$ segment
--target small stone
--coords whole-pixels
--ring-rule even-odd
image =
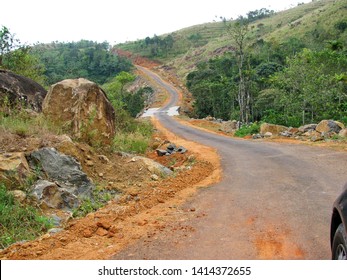
[[[86,165],[90,167],[94,166],[94,162],[91,160],[85,160]]]
[[[48,230],[48,233],[51,235],[53,235],[62,231],[64,229],[60,228],[52,228]]]
[[[89,238],[93,236],[93,231],[90,229],[86,229],[83,231],[83,235],[85,238]]]
[[[119,227],[118,229],[114,224],[111,228],[110,226],[109,232],[110,232],[114,234],[120,231]]]
[[[123,239],[124,238],[124,234],[123,233],[119,233],[115,236],[119,239]]]
[[[105,175],[103,173],[99,173],[98,175],[99,177],[103,177]]]
[[[15,191],[11,191],[11,192],[16,200],[20,202],[23,202],[26,198],[27,197],[26,193],[20,190],[13,190]]]
[[[153,181],[158,181],[159,180],[159,176],[155,174],[153,174],[152,173],[151,178]]]
[[[97,235],[102,236],[106,236],[108,233],[109,232],[105,229],[101,227],[99,227],[96,232]]]
[[[156,151],[158,156],[164,156],[168,153],[167,152],[166,150],[158,149]]]
[[[104,155],[99,155],[98,157],[101,162],[105,164],[109,163],[111,161]]]
[[[185,147],[181,146],[179,148],[178,146],[177,152],[183,154],[187,152],[188,151]]]
[[[137,223],[139,226],[143,226],[149,223],[148,222],[147,220],[142,220],[144,221],[140,221]]]
[[[99,221],[98,223],[97,221],[97,226],[100,227],[101,227],[107,230],[111,228],[111,224],[107,221]]]
[[[64,242],[68,241],[67,240],[67,238],[66,237],[63,237],[59,238],[59,241]]]

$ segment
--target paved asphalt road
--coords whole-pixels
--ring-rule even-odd
[[[329,230],[332,205],[347,179],[347,153],[334,151],[329,149],[294,144],[272,143],[259,140],[239,140],[216,135],[182,125],[162,112],[156,116],[164,126],[179,136],[216,148],[221,156],[224,177],[221,182],[208,188],[202,189],[185,206],[195,208],[197,213],[204,213],[203,217],[197,218],[193,216],[179,225],[182,229],[190,228],[190,231],[164,231],[152,240],[142,239],[116,255],[113,259],[285,259],[330,259]],[[147,69],[140,68],[156,82],[165,87],[172,96],[172,100],[162,111],[178,103],[176,90]]]

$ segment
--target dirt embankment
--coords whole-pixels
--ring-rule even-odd
[[[120,198],[111,201],[103,208],[82,218],[70,220],[63,231],[53,234],[45,234],[36,240],[15,244],[0,252],[0,259],[107,259],[136,240],[154,232],[163,230],[166,226],[165,217],[176,211],[180,204],[195,192],[198,187],[206,186],[219,180],[221,173],[218,156],[214,150],[179,138],[162,127],[158,121],[152,120],[159,131],[155,138],[163,140],[168,140],[178,145],[183,145],[190,151],[186,154],[178,154],[168,157],[158,157],[155,151],[148,153],[148,157],[176,170],[174,176],[167,178],[162,178],[157,181],[145,180],[148,176],[142,166],[128,158],[122,158],[118,155],[105,154],[115,169],[109,168],[104,164],[98,163],[100,156],[86,145],[78,145],[65,148],[65,152],[76,156],[83,164],[89,176],[110,188],[115,187],[122,189],[123,194]],[[22,139],[22,145],[27,146],[27,150],[47,144],[59,145],[52,135],[52,141],[45,143],[28,144]],[[13,150],[20,149],[20,146],[10,147],[10,141],[3,140],[3,148]],[[93,166],[88,165],[88,163],[93,162]]]

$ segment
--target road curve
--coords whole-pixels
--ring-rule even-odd
[[[256,140],[240,140],[209,133],[183,125],[163,113],[158,113],[157,117],[164,126],[181,137],[216,148],[220,154],[224,176],[221,182],[209,188],[202,189],[185,205],[204,215],[196,215],[180,223],[181,228],[191,228],[190,232],[174,231],[164,231],[152,240],[142,239],[113,257],[115,259],[283,259],[330,259],[329,230],[332,204],[347,179],[347,153],[321,148],[295,144],[272,143]],[[177,93],[174,87],[165,82],[149,70],[141,67],[139,69],[168,91],[172,98],[163,110],[178,103]]]

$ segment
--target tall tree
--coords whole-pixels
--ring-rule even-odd
[[[244,123],[248,123],[250,116],[250,104],[251,98],[249,89],[246,84],[247,83],[245,75],[246,69],[245,57],[246,55],[246,37],[248,33],[249,29],[249,23],[246,18],[241,17],[233,23],[228,26],[228,32],[232,40],[235,45],[235,51],[237,59],[239,74],[239,79],[238,100],[240,111],[240,121]]]
[[[2,66],[3,62],[4,55],[11,51],[15,46],[18,40],[15,39],[14,34],[11,34],[11,33],[7,27],[3,26],[2,25],[2,29],[0,31],[0,67]]]

